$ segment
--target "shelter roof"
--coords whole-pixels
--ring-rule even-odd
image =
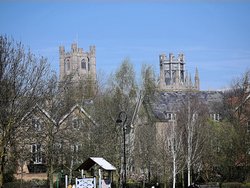
[[[76,170],[81,170],[81,169],[85,170],[89,170],[90,168],[96,164],[100,166],[103,169],[109,171],[113,171],[117,169],[111,164],[103,158],[99,157],[91,157],[89,158],[79,166]]]

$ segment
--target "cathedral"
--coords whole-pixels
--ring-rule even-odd
[[[221,102],[223,96],[221,92],[213,91],[200,91],[200,82],[197,68],[193,83],[192,79],[185,69],[185,60],[183,54],[179,54],[176,59],[170,52],[168,59],[164,54],[160,55],[159,61],[160,65],[160,77],[158,85],[158,90],[149,97],[141,92],[134,111],[133,117],[130,123],[132,128],[128,136],[127,150],[128,154],[133,152],[137,131],[141,131],[141,127],[149,124],[156,127],[156,139],[163,138],[162,134],[167,127],[175,122],[178,110],[183,102],[188,100],[188,96],[198,98],[201,102],[208,107],[208,112],[211,118],[216,121],[220,121],[220,112],[213,109],[214,105]],[[42,137],[42,130],[52,125],[61,127],[56,131],[61,131],[59,135],[79,135],[72,140],[74,144],[63,140],[64,147],[60,148],[69,149],[66,151],[72,151],[68,148],[74,149],[74,152],[78,152],[78,149],[81,145],[78,139],[88,138],[88,132],[90,128],[96,125],[95,121],[79,103],[74,106],[61,117],[57,123],[47,111],[37,104],[24,118],[26,131],[30,135],[25,143],[32,142],[25,145],[26,149],[30,152],[31,159],[26,161],[26,159],[20,159],[20,167],[16,175],[17,178],[22,178],[24,173],[29,177],[29,173],[34,177],[44,179],[46,178],[46,166],[48,161],[46,161],[46,150],[47,144],[44,139],[36,141],[35,139]],[[85,51],[78,47],[76,43],[72,43],[70,52],[65,51],[64,45],[59,47],[60,82],[64,82],[68,77],[73,85],[81,83],[89,80],[96,92],[96,84],[97,80],[96,71],[96,55],[95,46],[90,46],[89,51]],[[129,154],[127,161],[127,166],[128,172],[133,169],[141,171],[140,166],[137,167],[132,154]],[[55,136],[55,144],[60,145],[60,138]],[[59,163],[63,163],[63,157],[57,156]],[[84,91],[88,92],[89,88],[83,85]],[[44,175],[42,178],[41,173]]]

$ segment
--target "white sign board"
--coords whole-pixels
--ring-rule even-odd
[[[95,182],[94,178],[87,178],[77,179],[76,177],[76,188],[95,188]]]

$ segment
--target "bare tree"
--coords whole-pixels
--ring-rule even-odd
[[[136,124],[132,132],[133,134],[134,141],[133,155],[134,165],[137,170],[133,172],[133,178],[137,180],[143,176],[143,180],[147,180],[150,184],[152,177],[156,179],[156,165],[154,165],[156,162],[156,131],[154,122],[150,118],[146,118],[148,113],[142,108],[142,102],[146,96],[146,98],[151,97],[156,90],[156,78],[152,67],[150,66],[144,65],[141,72],[142,82],[140,95],[137,101],[137,104],[133,115],[132,124]]]
[[[155,146],[156,144],[155,135],[156,133],[154,124],[150,122],[149,122],[141,124],[136,126],[138,126],[135,133],[136,134],[135,139],[134,157],[136,168],[141,170],[143,173],[143,175],[148,182],[150,182],[152,178],[153,174],[154,165],[156,160],[156,150]]]
[[[8,164],[13,157],[13,150],[16,138],[16,132],[20,126],[19,123],[22,118],[30,109],[35,103],[41,101],[46,88],[45,87],[51,72],[46,59],[42,57],[37,59],[29,50],[27,53],[21,43],[17,43],[12,39],[10,39],[5,36],[0,36],[0,114],[1,118],[0,123],[0,132],[1,136],[0,147],[0,187],[2,187],[4,182],[3,176],[6,172]]]
[[[157,145],[156,150],[156,172],[157,180],[164,183],[164,187],[167,187],[170,179],[172,178],[171,165],[169,165],[168,149],[168,144],[166,139],[165,134],[166,131],[162,131],[161,134],[157,133],[156,136]]]
[[[204,144],[206,139],[206,128],[207,114],[208,114],[206,106],[195,94],[191,95],[192,94],[187,93],[187,100],[182,102],[184,103],[181,105],[177,114],[178,120],[178,122],[183,129],[183,143],[185,150],[185,159],[187,167],[188,179],[188,185],[190,185],[192,180],[191,179],[191,173],[192,167],[197,166],[200,162],[202,154],[204,148]]]
[[[130,143],[129,134],[131,130],[129,125],[130,125],[133,113],[135,106],[137,95],[137,87],[135,79],[135,73],[132,65],[128,59],[125,59],[115,73],[110,75],[106,87],[102,87],[102,90],[99,90],[94,100],[94,107],[93,114],[95,114],[95,119],[98,124],[94,130],[93,139],[94,139],[93,143],[95,144],[95,153],[106,157],[109,161],[113,162],[120,171],[122,175],[123,164],[122,160],[123,155],[122,148],[122,137],[123,139],[122,127],[123,123],[119,124],[115,123],[118,117],[118,114],[122,111],[126,112],[127,116],[126,127],[126,154],[130,151]]]
[[[183,142],[183,130],[179,127],[178,126],[177,121],[173,120],[170,120],[170,124],[166,125],[167,126],[166,131],[166,139],[167,145],[166,143],[167,148],[166,149],[169,160],[172,168],[170,168],[172,172],[172,180],[173,182],[172,187],[175,188],[176,186],[176,176],[183,170],[184,164],[184,154],[183,149],[184,151]]]
[[[142,68],[141,74],[142,80],[142,86],[141,90],[145,91],[144,92],[144,95],[151,96],[152,96],[152,94],[156,91],[157,87],[156,78],[155,73],[152,67],[147,65],[144,65]]]
[[[73,83],[70,77],[62,82],[58,83],[56,80],[48,86],[49,90],[47,97],[47,102],[45,106],[46,110],[50,114],[52,119],[54,120],[52,124],[47,126],[44,131],[47,137],[46,139],[47,141],[45,145],[47,153],[46,152],[47,163],[48,169],[47,170],[50,187],[53,187],[53,173],[57,172],[58,174],[65,166],[68,171],[69,169],[70,178],[72,178],[73,168],[77,165],[82,162],[79,158],[81,154],[83,150],[88,151],[90,150],[90,126],[94,124],[85,117],[83,117],[81,106],[84,102],[86,96],[83,95],[84,91],[84,82]],[[78,106],[78,113],[74,113],[75,106]],[[61,156],[58,162],[58,155]]]

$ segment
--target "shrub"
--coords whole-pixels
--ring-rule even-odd
[[[225,183],[222,183],[222,186],[220,187],[225,188],[242,188],[243,184],[238,182],[229,182]]]
[[[4,182],[13,182],[15,180],[14,175],[14,173],[12,172],[8,172],[4,174]]]
[[[16,187],[20,188],[18,187],[27,188],[44,188],[48,187],[46,185],[46,181],[44,180],[37,180],[36,179],[29,181],[25,181],[21,182],[20,180],[12,182],[5,183],[3,187],[6,188],[18,188]]]
[[[140,188],[140,186],[141,188],[140,183],[132,182],[129,183],[128,184],[127,182],[126,187],[131,188]]]
[[[244,184],[243,183],[242,188],[250,188],[250,182]]]

